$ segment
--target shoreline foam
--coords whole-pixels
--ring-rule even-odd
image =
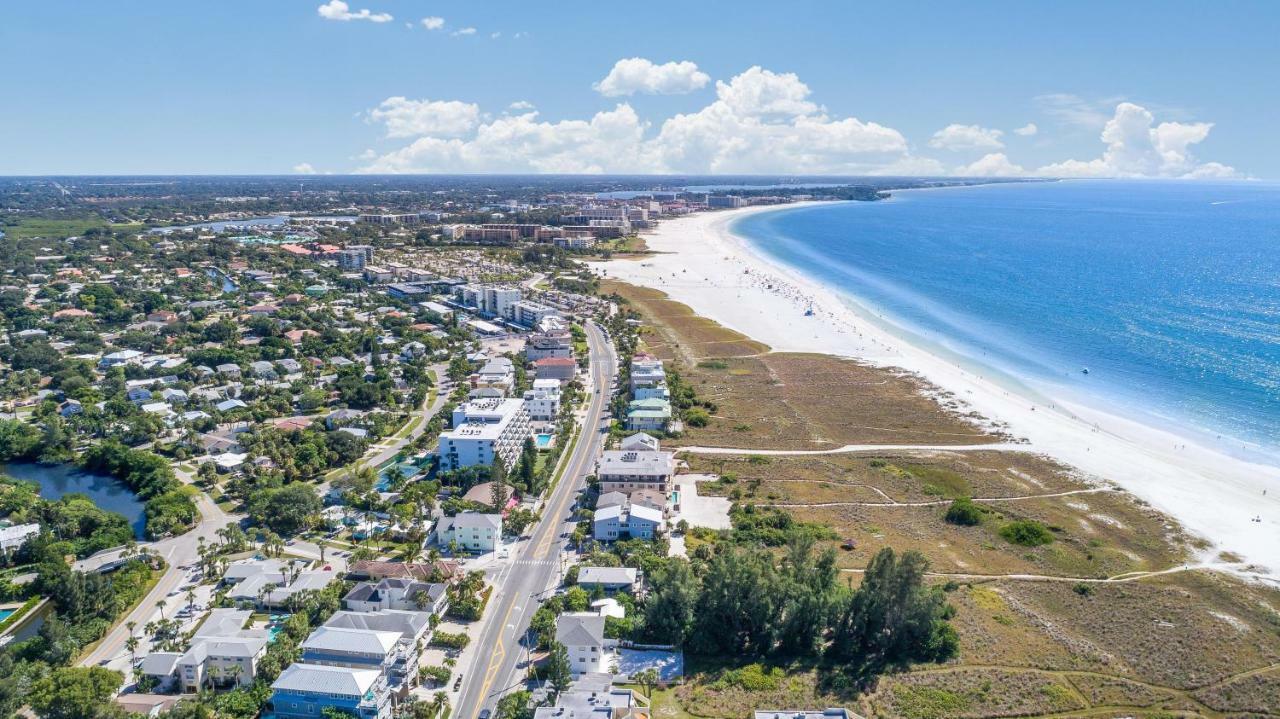
[[[891,366],[911,371],[1028,442],[1027,450],[1042,453],[1098,479],[1112,481],[1178,521],[1187,530],[1210,541],[1216,550],[1230,552],[1272,570],[1280,570],[1280,468],[1238,459],[1175,434],[1090,407],[1056,398],[1050,404],[978,374],[975,370],[924,350],[872,322],[848,305],[857,299],[766,256],[730,230],[729,224],[744,215],[824,203],[799,203],[700,214],[665,221],[645,239],[653,256],[591,264],[609,277],[658,289],[702,315],[769,345],[775,351],[815,352],[853,358],[879,366]],[[1250,520],[1261,514],[1262,523]]]

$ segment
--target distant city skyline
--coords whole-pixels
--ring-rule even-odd
[[[191,6],[145,1],[126,4],[75,4],[54,0],[0,10],[0,40],[15,63],[0,124],[0,174],[575,173],[1203,177],[1280,178],[1280,150],[1272,139],[1274,67],[1280,66],[1280,6],[1261,2],[1203,3],[895,3],[892,7],[846,3],[649,3],[638,5],[415,2],[408,0],[236,2]]]

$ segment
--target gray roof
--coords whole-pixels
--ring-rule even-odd
[[[431,614],[427,612],[396,610],[386,610],[375,612],[360,612],[341,610],[331,616],[324,626],[368,630],[400,632],[402,639],[413,641],[429,627]]]
[[[174,652],[155,652],[145,656],[139,667],[143,675],[162,677],[172,674],[182,654]]]
[[[605,617],[597,614],[581,613],[568,613],[557,616],[555,642],[568,646],[602,646],[604,642]]]
[[[325,694],[337,694],[356,697],[362,697],[375,685],[381,673],[375,670],[359,670],[340,667],[295,663],[286,668],[272,684],[273,689],[286,691]]]
[[[602,493],[598,498],[596,504],[596,509],[613,506],[625,506],[628,500],[627,495],[617,491]]]
[[[631,450],[610,450],[602,453],[598,475],[612,475],[669,476],[675,473],[674,455],[670,452]]]
[[[378,655],[384,655],[392,650],[400,639],[400,634],[396,632],[326,626],[317,627],[301,645],[304,650],[312,649],[326,651],[349,652]]]
[[[453,517],[442,520],[442,528],[491,528],[495,530],[501,529],[502,518],[501,514],[493,514],[473,512],[463,512]]]
[[[635,584],[637,577],[637,572],[636,568],[618,567],[600,567],[588,566],[579,568],[578,584],[623,585],[627,586]]]
[[[211,610],[207,617],[194,634],[195,637],[235,637],[246,626],[252,615],[252,611],[229,608],[216,608]]]

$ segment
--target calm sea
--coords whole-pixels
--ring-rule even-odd
[[[1074,181],[899,192],[889,201],[799,208],[743,217],[732,229],[772,257],[848,294],[847,299],[869,314],[882,316],[896,331],[936,351],[981,367],[1053,397],[1069,398],[1202,438],[1235,437],[1251,444],[1242,454],[1280,459],[1280,185],[1272,183]]]

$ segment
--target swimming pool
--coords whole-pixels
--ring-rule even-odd
[[[550,434],[538,434],[534,436],[536,448],[540,450],[545,450],[550,448],[553,441],[554,435]]]
[[[5,608],[0,610],[0,623],[2,623],[9,617],[15,613],[16,609],[14,608]]]

